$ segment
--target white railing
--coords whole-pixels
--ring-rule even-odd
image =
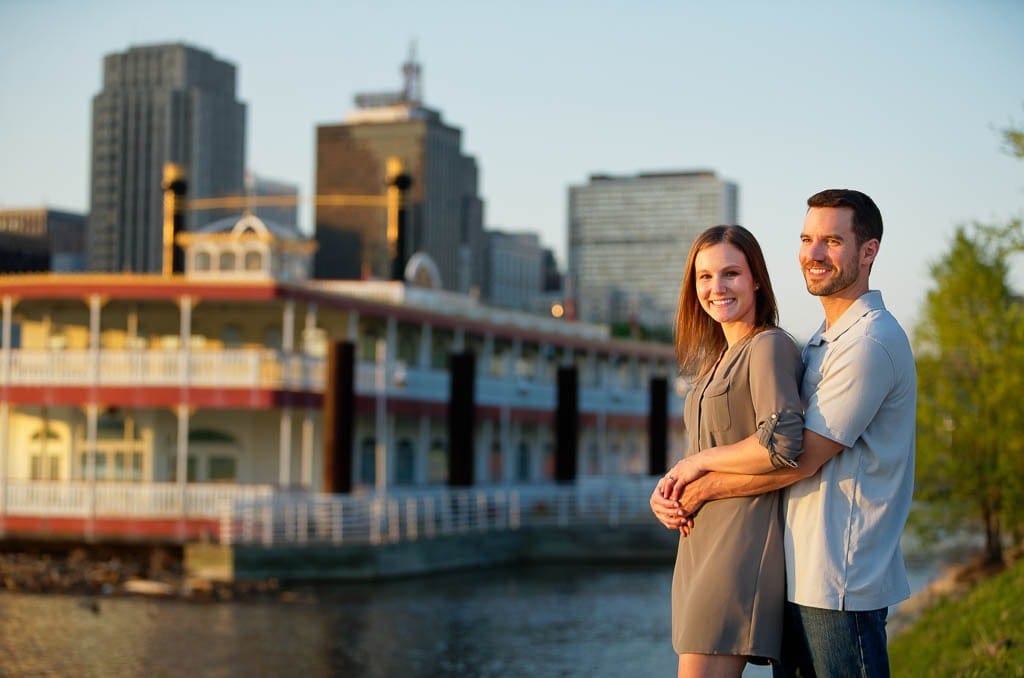
[[[5,488],[5,510],[7,515],[118,518],[194,518],[219,519],[225,506],[237,502],[252,502],[269,499],[275,491],[271,485],[239,485],[195,484],[182,487],[174,483],[62,482],[49,482],[7,481]]]
[[[646,477],[581,479],[573,486],[523,485],[510,487],[396,491],[381,498],[372,494],[359,496],[277,491],[270,485],[236,485],[192,484],[183,487],[173,483],[59,482],[7,481],[3,502],[8,516],[137,519],[141,521],[166,518],[216,521],[219,542],[272,545],[393,543],[451,535],[511,530],[534,526],[568,527],[578,525],[611,526],[652,523],[648,500],[656,479]]]
[[[280,495],[265,499],[224,504],[220,520],[219,538],[223,544],[244,543],[272,545],[391,543],[451,535],[500,531],[536,526],[568,527],[578,525],[609,526],[651,524],[653,520],[648,501],[656,478],[589,479],[572,486],[539,485],[394,494],[385,497],[305,494]]]

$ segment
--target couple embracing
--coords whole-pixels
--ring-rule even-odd
[[[681,534],[672,585],[672,635],[680,676],[741,676],[746,663],[772,663],[775,676],[889,676],[885,626],[887,608],[910,595],[899,541],[912,503],[917,375],[907,335],[884,306],[880,292],[869,289],[869,274],[882,239],[882,217],[872,198],[856,190],[832,189],[811,195],[800,239],[799,260],[808,291],[821,299],[825,320],[801,353],[790,336],[778,328],[777,307],[761,248],[750,232],[740,226],[715,226],[698,236],[688,255],[676,321],[676,350],[682,373],[694,383],[683,408],[688,440],[687,455],[660,480],[650,499],[658,521]]]

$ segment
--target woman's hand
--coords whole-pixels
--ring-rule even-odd
[[[680,460],[668,473],[663,480],[668,479],[665,485],[665,497],[678,501],[687,485],[707,473],[700,468],[696,457],[699,455],[693,455]]]
[[[668,529],[678,529],[684,536],[688,536],[689,532],[693,525],[692,519],[684,514],[680,507],[679,501],[670,495],[677,491],[681,495],[684,485],[679,483],[671,471],[659,480],[650,498],[651,509],[657,519]]]

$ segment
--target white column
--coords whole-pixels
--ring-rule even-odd
[[[100,372],[100,342],[101,316],[100,312],[102,300],[99,295],[94,294],[89,297],[90,324],[89,343],[92,376],[91,383],[94,389],[99,386]]]
[[[386,413],[387,383],[387,366],[389,358],[387,354],[387,341],[379,338],[376,345],[375,385],[376,393],[375,434],[376,443],[375,456],[375,488],[379,495],[386,493],[388,482],[388,429]]]
[[[184,515],[186,511],[187,467],[188,457],[188,438],[190,415],[189,405],[180,402],[177,406],[177,413],[176,481],[179,497],[179,506],[181,514]]]
[[[281,386],[286,393],[282,405],[279,440],[279,486],[287,488],[291,483],[292,447],[292,412],[289,394],[292,387],[292,362],[294,346],[295,303],[292,299],[284,302],[282,322],[282,351],[285,368],[284,372],[285,378]]]
[[[428,369],[432,368],[432,326],[427,323],[422,323],[420,330],[419,352],[417,362],[419,368]]]
[[[287,488],[291,483],[291,466],[292,456],[291,452],[292,442],[292,412],[289,403],[284,403],[282,407],[281,414],[279,440],[279,485],[283,488]]]
[[[502,459],[502,480],[503,484],[508,485],[515,482],[516,474],[516,462],[517,456],[513,450],[513,443],[512,439],[510,407],[506,402],[501,408],[500,412],[499,435]]]
[[[508,379],[518,380],[519,376],[519,364],[522,357],[522,339],[516,338],[513,343],[511,349],[506,355],[505,378]]]
[[[100,311],[102,300],[100,296],[96,294],[92,294],[89,298],[90,322],[90,328],[89,345],[91,350],[98,351],[100,343]]]
[[[398,336],[397,320],[392,317],[388,317],[386,323],[386,355],[387,359],[386,366],[387,374],[390,376],[393,372],[398,352]],[[390,389],[390,384],[386,384],[386,388]]]
[[[0,397],[0,515],[6,515],[9,447],[9,421],[10,417],[8,387],[11,379],[12,341],[12,323],[13,301],[11,295],[4,295],[2,303],[2,329],[0,333],[0,386],[2,390]]]
[[[99,405],[95,400],[95,389],[99,386],[100,376],[100,335],[101,323],[100,312],[102,300],[99,295],[95,294],[89,296],[90,325],[89,344],[92,372],[91,381],[94,390],[90,401],[87,406],[87,435],[89,439],[89,450],[87,456],[87,479],[90,485],[89,496],[89,515],[90,525],[88,529],[91,534],[92,528],[91,521],[95,519],[96,500],[95,496],[97,427]]]
[[[294,350],[295,304],[294,300],[288,300],[284,303],[282,319],[282,350],[288,359]]]
[[[431,429],[431,417],[425,414],[420,416],[419,425],[419,431],[417,449],[414,481],[417,486],[425,486],[428,481],[429,458],[431,443],[430,437]]]
[[[318,308],[316,304],[309,304],[306,311],[303,335],[303,345],[301,350],[303,357],[302,388],[305,390],[313,390],[312,377],[311,373],[312,369],[311,363],[308,354],[308,349],[316,334],[318,312]]]
[[[474,484],[482,484],[491,482],[492,480],[490,473],[490,457],[494,432],[493,420],[484,420],[479,428],[479,433],[476,437],[475,444],[474,457],[476,461],[475,466],[475,473]]]
[[[304,329],[307,337],[316,330],[318,314],[318,309],[317,304],[311,303],[307,306],[305,318]]]
[[[301,460],[301,483],[307,489],[312,489],[313,483],[313,458],[315,429],[313,418],[313,411],[307,407],[304,415],[302,425]]]
[[[180,327],[179,376],[179,382],[182,389],[187,389],[190,382],[190,365],[191,333],[192,305],[192,297],[185,295],[180,298]]]
[[[91,402],[86,405],[86,436],[87,442],[86,479],[90,488],[88,495],[88,517],[91,524],[88,529],[91,533],[92,527],[91,522],[95,517],[96,503],[95,499],[96,465],[97,428],[98,416],[98,403]]]
[[[136,349],[136,342],[138,335],[138,311],[137,306],[132,306],[128,313],[126,323],[126,333],[129,339],[131,339],[131,347]]]

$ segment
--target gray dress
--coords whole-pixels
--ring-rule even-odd
[[[780,649],[785,586],[781,493],[773,492],[757,496],[731,498],[709,502],[697,513],[690,537],[680,538],[672,585],[672,642],[676,653],[727,654],[778,660]],[[768,329],[731,346],[710,372],[699,379],[685,401],[684,416],[688,439],[687,455],[715,446],[734,443],[756,433],[776,467],[795,465],[802,448],[803,421],[799,385],[803,370],[800,353],[790,336],[778,329]]]

